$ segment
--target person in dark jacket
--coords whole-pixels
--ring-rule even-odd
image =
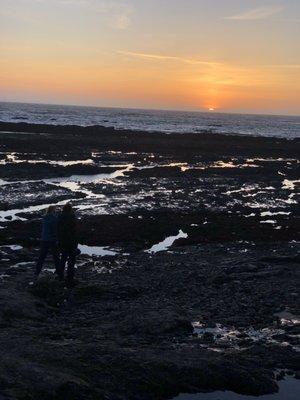
[[[64,274],[66,263],[68,264],[67,271],[67,282],[70,287],[74,284],[75,264],[76,260],[76,256],[78,252],[77,225],[77,219],[70,203],[67,203],[63,208],[63,210],[59,217],[58,226],[59,247],[61,252],[60,267],[60,279],[64,279]]]
[[[59,253],[57,244],[58,238],[58,219],[55,206],[49,206],[45,215],[42,222],[42,226],[41,245],[39,257],[37,262],[35,272],[35,276],[38,277],[42,269],[45,260],[50,250],[52,254],[57,274],[59,273],[60,265]]]

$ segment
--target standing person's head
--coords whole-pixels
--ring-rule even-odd
[[[52,205],[48,207],[46,213],[47,215],[51,214],[55,214],[56,210],[56,206],[54,206]]]
[[[66,203],[63,207],[63,213],[67,214],[71,214],[74,213],[73,207],[72,207],[71,203]]]

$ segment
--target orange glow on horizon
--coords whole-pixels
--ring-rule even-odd
[[[285,0],[285,7],[266,7],[261,10],[254,8],[249,10],[249,0],[240,0],[239,7],[231,2],[192,1],[188,9],[184,1],[172,0],[172,12],[158,0],[70,1],[15,1],[3,0],[0,15],[0,101],[14,101],[51,102],[65,104],[173,109],[236,112],[248,112],[300,114],[300,70],[299,47],[299,21],[295,17],[300,10],[299,2]]]
[[[188,63],[184,64],[171,60],[163,61],[159,59],[136,60],[121,55],[112,57],[104,63],[99,57],[92,62],[84,61],[77,64],[66,60],[51,60],[27,59],[17,63],[8,59],[1,63],[0,87],[2,92],[21,93],[27,94],[28,98],[59,99],[56,103],[70,103],[115,106],[140,106],[146,108],[165,108],[199,110],[207,110],[211,112],[218,110],[224,112],[244,108],[271,111],[291,106],[300,109],[300,68],[258,66],[244,67],[229,64],[205,65]]]

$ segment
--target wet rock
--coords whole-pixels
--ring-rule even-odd
[[[296,255],[292,257],[267,257],[261,258],[261,260],[259,261],[270,263],[280,264],[295,263],[300,263],[300,255]]]
[[[132,317],[127,318],[123,321],[120,322],[121,331],[127,334],[142,334],[146,335],[155,336],[163,334],[170,334],[178,336],[184,334],[190,334],[193,332],[193,328],[191,322],[183,317],[175,314],[171,311],[167,313],[165,310],[160,312],[156,311],[149,312],[145,309],[145,313],[140,315],[135,315],[132,319]]]
[[[220,274],[216,276],[212,279],[212,284],[219,285],[225,284],[226,283],[232,280],[232,278],[227,276],[225,273],[224,274]]]
[[[21,208],[31,205],[50,203],[71,198],[78,209],[81,242],[93,246],[112,246],[120,253],[112,258],[78,256],[77,285],[71,289],[56,281],[51,271],[44,271],[36,285],[29,285],[33,277],[32,264],[19,264],[35,260],[38,253],[41,213],[24,211],[17,214],[26,221],[3,218],[0,245],[22,245],[29,248],[16,251],[6,247],[0,249],[0,381],[1,395],[8,399],[70,399],[105,399],[110,400],[171,398],[182,392],[229,390],[253,396],[278,391],[273,371],[288,370],[298,373],[300,355],[296,351],[298,326],[284,325],[274,313],[287,309],[297,315],[299,304],[297,295],[299,239],[297,198],[296,192],[282,188],[283,179],[299,175],[298,161],[258,161],[258,169],[243,165],[248,158],[298,158],[300,141],[281,140],[204,134],[174,135],[121,131],[100,127],[67,127],[0,123],[0,129],[15,132],[27,130],[31,135],[0,134],[0,145],[5,151],[22,153],[25,159],[77,160],[93,158],[95,165],[70,167],[40,165],[33,167],[25,160],[21,166],[2,165],[0,174],[10,181],[28,179],[29,173],[35,179],[74,174],[93,174],[117,170],[110,165],[134,163],[139,167],[155,167],[129,171],[112,182],[80,184],[82,190],[90,190],[100,198],[39,182],[1,187],[2,211],[7,207],[6,202]],[[169,236],[177,235],[181,228],[189,237],[175,242],[168,252],[151,254],[143,252]],[[211,328],[221,326],[225,333],[194,335],[193,321]],[[276,224],[260,223],[270,217],[260,215],[267,210],[289,214],[275,214]],[[181,162],[191,169],[185,170],[169,164]],[[216,168],[223,163],[235,164],[234,168]],[[54,269],[50,257],[44,268]]]
[[[29,289],[32,294],[37,297],[44,300],[46,304],[52,307],[59,307],[63,302],[66,296],[66,295],[63,283],[57,280],[51,279],[47,278],[41,278]]]
[[[205,332],[202,336],[201,338],[203,342],[210,343],[214,342],[214,336],[213,334],[209,332]]]
[[[31,297],[25,296],[21,298],[16,291],[1,289],[0,299],[1,303],[0,310],[0,323],[6,325],[10,325],[17,321],[24,319],[25,321],[40,320],[46,316],[36,308],[34,304],[34,301]]]

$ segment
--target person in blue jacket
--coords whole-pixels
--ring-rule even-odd
[[[42,269],[45,260],[49,252],[52,254],[57,274],[59,275],[60,269],[60,261],[58,245],[58,218],[55,206],[49,206],[45,215],[42,222],[42,226],[41,245],[39,257],[37,262],[35,272],[35,276],[38,277]]]

